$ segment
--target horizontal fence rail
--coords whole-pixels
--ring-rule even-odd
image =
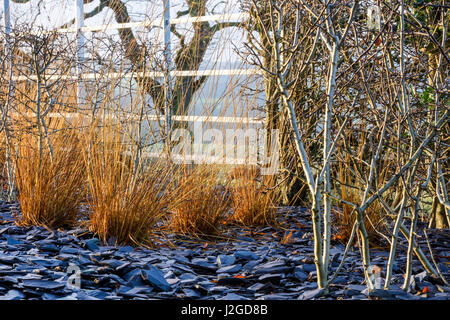
[[[95,32],[111,30],[116,30],[129,28],[146,27],[163,27],[163,19],[157,19],[155,20],[137,22],[119,23],[102,25],[90,26],[86,26],[79,29],[80,31],[85,32]],[[169,20],[171,24],[196,23],[202,22],[223,21],[238,20],[242,21],[249,18],[249,15],[246,13],[233,13],[229,14],[222,14],[203,16],[192,17],[178,18],[173,18]],[[75,27],[71,27],[69,28],[62,28],[55,30],[59,33],[74,33],[79,30]]]
[[[76,81],[80,79],[87,80],[98,80],[102,78],[110,79],[131,78],[142,78],[146,77],[163,78],[166,73],[161,71],[155,71],[153,72],[130,72],[122,73],[118,72],[114,73],[87,73],[79,75],[62,75],[56,74],[40,75],[40,79],[51,80],[72,80]],[[263,75],[262,71],[257,69],[223,69],[219,70],[214,69],[210,70],[182,71],[170,71],[170,76],[175,77],[186,77],[190,76],[194,77],[209,76],[220,76],[243,75]],[[22,75],[18,76],[13,76],[11,80],[16,81],[28,81],[30,80],[37,81],[39,76],[34,75]]]
[[[184,155],[178,154],[172,154],[170,157],[172,161],[175,161],[179,163],[184,163],[209,164],[218,163],[226,165],[254,165],[258,164],[257,158],[256,160],[245,158],[237,158],[222,156],[210,156],[198,154],[188,154]],[[142,152],[142,156],[146,158],[161,158],[162,152]]]
[[[172,116],[173,121],[188,122],[220,123],[228,123],[249,124],[264,125],[264,119],[259,118],[243,117],[214,116],[191,116],[176,115]],[[76,112],[50,112],[45,116],[51,118],[63,118],[70,119],[80,117],[89,117],[92,115]],[[10,114],[14,118],[32,118],[37,117],[35,113],[30,112],[24,113],[14,112]],[[144,115],[145,120],[152,121],[164,121],[164,115]],[[127,119],[131,120],[135,119],[137,120],[141,119],[141,116],[134,116],[130,115]],[[114,115],[109,115],[105,118],[119,118],[118,116]]]

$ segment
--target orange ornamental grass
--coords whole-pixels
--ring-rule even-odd
[[[6,148],[7,144],[5,134],[3,130],[1,133],[0,131],[0,188],[4,190],[0,190],[0,193],[7,190],[8,186],[7,179],[7,171]]]
[[[63,128],[45,138],[35,134],[27,133],[20,136],[17,141],[15,160],[17,174],[16,181],[19,194],[19,200],[22,214],[17,222],[20,225],[40,225],[52,228],[70,227],[77,223],[80,211],[80,204],[85,196],[83,188],[85,181],[85,167],[81,151],[78,132],[72,129]]]
[[[221,232],[220,228],[224,220],[230,209],[230,200],[224,187],[219,185],[219,167],[212,165],[199,165],[193,168],[183,167],[180,171],[180,177],[173,187],[173,196],[176,200],[172,202],[171,208],[172,216],[169,227],[174,232],[197,237],[205,237],[217,235]]]
[[[384,233],[387,231],[386,222],[386,217],[383,212],[383,208],[378,201],[374,201],[366,210],[364,214],[365,218],[364,222],[370,241],[376,243],[380,243]],[[353,225],[356,219],[356,214],[352,206],[342,202],[337,209],[331,210],[336,220],[337,232],[333,238],[343,243],[347,243],[351,236]],[[341,162],[338,165],[337,175],[340,182],[341,180],[340,191],[342,199],[348,202],[357,204],[361,202],[362,194],[362,186],[358,189],[351,186],[353,182],[351,180],[351,170]],[[381,161],[379,172],[379,179],[378,184],[383,185],[387,179],[390,169],[391,171],[392,164],[389,158]],[[347,163],[350,163],[350,156],[346,153],[344,158]]]
[[[85,160],[88,174],[90,217],[88,224],[91,231],[97,234],[100,240],[106,243],[117,244],[147,245],[151,244],[151,236],[155,229],[158,222],[163,218],[168,201],[165,191],[169,176],[169,172],[161,160],[147,161],[137,155],[137,151],[130,147],[129,141],[121,132],[121,127],[109,122],[100,126],[94,125],[91,133],[85,143]]]
[[[263,177],[259,174],[259,170],[254,166],[248,166],[246,167],[237,167],[232,170],[230,177],[232,181],[231,192],[233,213],[230,219],[239,224],[247,226],[266,225],[272,225],[276,224],[276,191],[268,187],[272,184],[273,177]]]

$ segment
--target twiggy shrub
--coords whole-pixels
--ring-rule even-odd
[[[364,222],[368,235],[369,239],[372,243],[376,243],[380,244],[383,237],[383,233],[387,230],[386,225],[386,217],[383,208],[377,200],[369,206],[365,212],[365,218]],[[350,205],[343,203],[339,207],[332,211],[336,220],[336,224],[337,232],[334,239],[346,244],[350,239],[353,226],[356,219],[356,213]],[[361,201],[363,192],[359,189],[351,186],[356,184],[351,181],[349,170],[341,163],[339,163],[338,170],[338,179],[342,182],[340,186],[340,191],[342,199],[350,203],[359,204]],[[383,184],[390,169],[389,161],[382,161],[379,179],[379,183]],[[346,159],[349,160],[348,154]]]

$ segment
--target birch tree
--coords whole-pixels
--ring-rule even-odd
[[[357,0],[344,3],[336,1],[269,1],[263,9],[255,0],[249,3],[249,10],[261,29],[259,33],[265,42],[261,46],[262,38],[252,35],[252,42],[247,47],[250,61],[263,70],[265,77],[276,89],[274,95],[279,97],[280,113],[286,115],[295,152],[309,192],[314,236],[314,253],[319,288],[327,288],[341,270],[354,238],[358,242],[367,285],[370,290],[375,289],[371,273],[371,257],[369,235],[366,227],[374,224],[368,215],[377,203],[386,215],[381,219],[388,229],[390,236],[380,234],[391,247],[385,288],[389,288],[398,239],[403,235],[409,244],[407,259],[407,272],[403,288],[407,291],[411,274],[411,263],[414,253],[428,272],[435,276],[440,272],[431,264],[415,239],[418,218],[422,211],[423,194],[430,184],[431,177],[430,164],[434,166],[438,157],[430,146],[434,143],[443,143],[441,136],[445,131],[448,119],[448,109],[437,103],[437,116],[423,122],[423,114],[431,115],[429,111],[419,110],[414,92],[423,88],[421,81],[413,79],[410,74],[422,68],[422,64],[415,64],[411,61],[423,61],[411,43],[415,34],[406,32],[413,27],[410,9],[402,0],[381,7],[382,21],[380,27],[373,30],[367,28],[365,11],[368,5]],[[334,205],[345,205],[351,207],[354,221],[344,255],[335,273],[330,276],[330,247],[332,235]],[[313,133],[305,131],[304,124],[309,114],[300,112],[299,103],[313,104],[315,110],[321,111]],[[336,191],[345,183],[356,192],[356,199],[346,199]],[[321,160],[314,155],[318,152],[308,148],[308,141],[319,141]],[[315,95],[296,86],[307,78]],[[335,170],[338,163],[345,167],[345,181],[338,177]],[[257,54],[261,47],[271,60],[270,64],[264,63]],[[433,42],[445,61],[445,45]],[[297,94],[305,96],[303,100],[295,99]],[[303,27],[309,30],[300,36]],[[428,72],[420,72],[424,79]]]

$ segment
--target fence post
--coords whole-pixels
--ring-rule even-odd
[[[163,0],[164,10],[163,26],[164,36],[164,61],[165,65],[164,76],[164,107],[165,111],[166,133],[166,142],[170,145],[171,126],[172,128],[172,110],[171,77],[170,73],[171,69],[171,44],[170,37],[171,33],[170,28],[170,0]]]
[[[5,22],[4,30],[5,34],[4,49],[5,55],[8,59],[12,59],[11,48],[10,35],[11,31],[10,16],[10,1],[8,0],[3,0],[4,10],[3,9],[4,24]],[[9,60],[10,65],[12,64],[12,60]],[[9,80],[12,81],[12,79]]]
[[[12,79],[13,71],[13,57],[14,59],[13,50],[11,45],[10,32],[11,34],[10,13],[10,0],[3,0],[3,15],[5,24],[4,29],[5,34],[4,49],[5,56],[7,60],[9,71],[8,97],[7,102],[3,110],[3,115],[5,119],[8,117],[9,105],[13,97],[14,84]],[[11,147],[8,127],[6,122],[2,125],[6,126],[4,128],[6,140],[6,145],[5,160],[7,175],[8,183],[8,187],[7,200],[11,202],[16,200],[15,175],[15,169],[12,163],[11,152]]]
[[[4,27],[5,37],[4,48],[5,56],[9,59],[13,58],[12,57],[11,50],[10,35],[11,31],[10,16],[10,1],[8,0],[3,0],[4,8],[3,13],[5,26]],[[9,61],[10,63],[13,61]],[[11,78],[10,81],[12,80]]]
[[[77,31],[76,34],[77,40],[76,38],[77,50],[77,61],[76,70],[78,79],[77,80],[77,105],[78,107],[82,105],[84,98],[84,86],[82,80],[82,75],[83,71],[82,64],[84,60],[84,48],[85,40],[83,31],[80,29],[84,27],[84,19],[83,0],[74,0],[76,8],[76,27]]]
[[[5,0],[3,1],[4,5],[4,12],[3,12],[5,24],[5,30],[6,42],[8,45],[8,40],[11,28],[10,25],[10,2],[9,0]]]

